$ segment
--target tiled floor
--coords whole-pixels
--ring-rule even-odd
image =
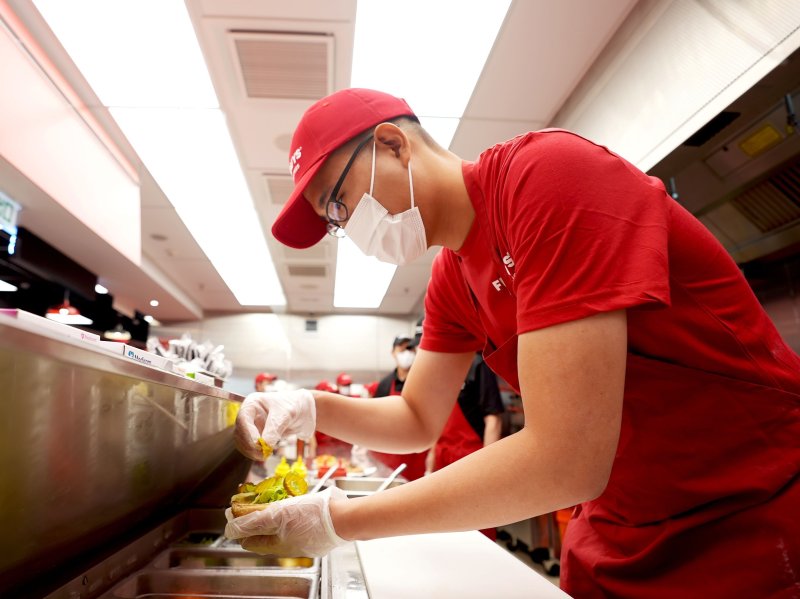
[[[552,576],[547,573],[543,565],[533,561],[528,553],[520,550],[514,551],[509,550],[507,541],[498,539],[497,544],[512,555],[533,569],[538,573],[558,587],[560,580],[558,576]],[[512,537],[511,545],[517,539],[523,540],[530,537],[525,527],[527,527],[527,521],[497,528],[498,532],[505,531]]]

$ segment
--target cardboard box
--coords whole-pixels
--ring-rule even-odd
[[[37,328],[47,330],[51,332],[75,339],[92,342],[100,342],[100,337],[96,334],[87,332],[67,324],[61,323],[18,309],[0,309],[0,314],[9,317],[17,319],[19,321],[28,323]]]
[[[166,358],[140,349],[121,342],[107,341],[100,340],[95,343],[104,350],[114,354],[123,356],[125,358],[147,366],[154,367],[169,371],[172,371],[172,363]]]

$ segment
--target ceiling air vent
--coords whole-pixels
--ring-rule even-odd
[[[305,277],[325,277],[327,272],[326,266],[322,265],[288,265],[287,267],[290,276]]]
[[[264,180],[266,184],[271,203],[277,205],[283,205],[288,199],[294,187],[293,181],[290,176],[270,175],[264,173]]]
[[[769,232],[800,219],[800,162],[795,162],[764,181],[749,189],[730,202],[749,220],[763,232]]]
[[[246,96],[255,99],[298,99],[317,100],[332,92],[333,64],[333,37],[325,34],[294,34],[251,31],[231,31],[230,35]]]
[[[329,256],[327,239],[324,238],[322,241],[308,248],[300,249],[291,248],[287,246],[283,246],[284,256],[288,263],[298,262],[321,261],[327,260]]]

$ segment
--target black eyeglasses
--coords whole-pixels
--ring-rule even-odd
[[[347,221],[349,217],[349,212],[347,206],[340,200],[338,196],[340,188],[358,154],[365,145],[373,139],[371,135],[359,143],[344,168],[338,180],[332,190],[326,205],[326,214],[328,221],[327,230],[328,234],[338,237],[344,236],[344,230],[339,223]]]

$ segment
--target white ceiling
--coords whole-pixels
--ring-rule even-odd
[[[332,307],[336,254],[335,240],[328,238],[309,250],[299,251],[280,246],[270,235],[270,227],[288,193],[288,147],[293,129],[312,99],[248,98],[233,43],[236,31],[299,35],[312,35],[311,40],[329,40],[332,53],[329,91],[349,86],[356,10],[356,0],[286,2],[282,0],[187,0],[187,5],[224,112],[287,298],[289,312],[318,314],[348,312],[412,315],[420,312],[434,249],[413,265],[398,268],[384,301],[378,310],[340,310]],[[159,189],[30,2],[12,0],[7,3],[129,160],[140,168],[142,265],[137,266],[107,247],[100,251],[100,240],[88,235],[80,222],[65,215],[56,202],[43,197],[7,162],[0,159],[0,187],[12,184],[18,200],[26,207],[20,222],[97,274],[114,295],[119,309],[150,311],[163,322],[195,319],[213,313],[255,311],[240,306]],[[451,150],[466,159],[475,159],[484,148],[523,132],[547,126],[634,6],[637,0],[604,0],[598,3],[581,0],[514,0],[452,143]],[[425,43],[401,31],[403,43]],[[147,303],[156,296],[161,306],[151,310]],[[252,276],[258,276],[259,264],[252,264]]]

